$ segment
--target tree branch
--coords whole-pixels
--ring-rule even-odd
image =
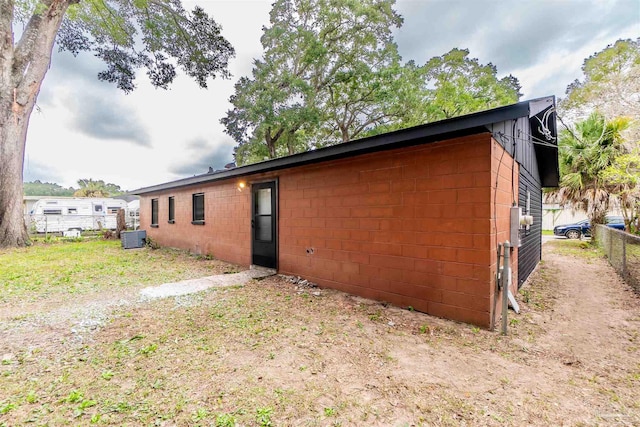
[[[170,7],[163,2],[154,0],[150,0],[149,3],[154,5],[168,12],[171,16],[178,29],[180,34],[189,47],[194,48],[194,45],[190,38],[184,31],[179,21],[190,22]]]
[[[0,57],[6,58],[6,51],[13,49],[13,44],[14,40],[12,28],[14,3],[14,0],[0,0]]]
[[[14,53],[14,59],[12,69],[12,76],[14,81],[19,81],[26,70],[27,66],[29,63],[41,29],[41,25],[44,12],[40,12],[34,11],[28,22],[26,27],[15,48]],[[48,9],[50,7],[53,0],[44,0],[43,3]]]
[[[44,0],[47,8],[40,13],[34,13],[31,18],[16,49],[13,67],[13,85],[17,90],[17,98],[15,102],[22,108],[30,102],[34,103],[45,75],[50,65],[51,54],[55,39],[67,9],[74,0]]]

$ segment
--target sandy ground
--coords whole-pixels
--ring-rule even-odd
[[[109,302],[125,301],[116,311],[103,310],[96,316],[99,301],[72,302],[37,313],[14,313],[4,309],[0,324],[0,355],[5,361],[1,367],[19,383],[39,378],[51,395],[43,396],[49,412],[37,414],[46,423],[78,425],[84,422],[64,414],[68,409],[63,400],[70,390],[85,389],[98,403],[91,410],[106,412],[102,424],[133,425],[149,424],[149,419],[135,413],[109,413],[101,402],[112,401],[124,390],[126,398],[134,402],[138,393],[144,393],[147,412],[161,412],[179,396],[187,396],[184,407],[155,425],[215,425],[213,417],[201,424],[193,421],[195,408],[206,407],[211,414],[233,410],[239,425],[260,425],[254,419],[255,405],[273,408],[272,425],[372,425],[389,426],[448,425],[640,425],[640,300],[616,275],[604,259],[568,255],[559,250],[561,242],[544,244],[543,262],[530,284],[519,293],[522,314],[510,313],[510,329],[507,338],[491,332],[327,290],[303,289],[277,276],[250,282],[246,286],[146,302],[131,302],[131,294],[109,295]],[[115,369],[116,377],[107,384],[93,386],[78,379],[63,387],[45,386],[49,380],[56,385],[61,372],[74,372],[79,379],[101,369],[100,362],[124,338],[143,333],[149,342],[161,342],[153,356],[137,356]],[[0,402],[15,402],[17,407],[0,418],[6,425],[20,425],[37,411],[23,401],[20,386],[4,385],[0,389],[14,394]],[[141,371],[150,368],[161,373],[169,393],[139,388]],[[210,354],[199,351],[203,346],[221,349]],[[163,342],[168,330],[176,337]],[[199,354],[187,363],[185,354]],[[45,358],[48,372],[39,372]],[[92,367],[77,361],[93,360]],[[37,347],[39,355],[27,357]],[[199,347],[188,347],[192,339]]]

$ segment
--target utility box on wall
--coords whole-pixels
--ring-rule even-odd
[[[528,229],[533,223],[533,216],[529,215],[523,215],[522,208],[517,206],[512,206],[510,212],[510,241],[512,247],[519,247],[522,245],[521,236],[521,232],[530,230]]]
[[[123,231],[121,234],[121,241],[123,249],[140,248],[145,246],[146,232],[145,230],[137,230],[135,231]]]

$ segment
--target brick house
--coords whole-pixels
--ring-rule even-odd
[[[513,291],[524,282],[541,259],[542,187],[556,187],[559,181],[554,97],[529,101],[241,167],[205,174],[140,189],[140,226],[160,245],[181,248],[245,266],[254,264],[276,269],[279,273],[297,275],[326,287],[443,317],[492,328],[494,322],[497,258],[496,247],[510,237],[510,207],[515,203],[535,219],[529,230],[520,229],[521,246],[512,251]]]

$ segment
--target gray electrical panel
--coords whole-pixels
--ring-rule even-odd
[[[121,232],[121,241],[123,249],[140,248],[145,246],[146,230],[138,230],[134,231],[125,231]]]

